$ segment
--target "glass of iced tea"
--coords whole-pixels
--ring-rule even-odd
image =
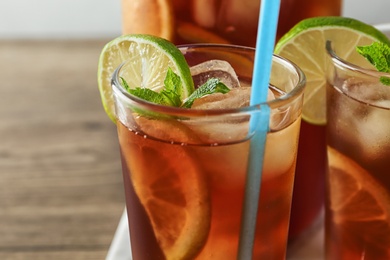
[[[383,85],[380,81],[380,76],[390,77],[390,74],[383,73],[359,67],[342,60],[333,50],[329,41],[326,48],[330,58],[327,75],[327,148],[329,164],[327,179],[326,224],[326,251],[327,259],[390,259],[390,145],[390,86]]]
[[[124,34],[133,33],[141,33],[158,34],[157,36],[165,37],[170,40],[178,44],[183,43],[197,43],[201,42],[224,43],[230,43],[254,47],[256,42],[257,26],[261,0],[185,0],[122,0],[122,22]],[[278,26],[278,37],[282,36],[293,26],[300,21],[306,18],[318,16],[339,16],[341,13],[341,0],[314,1],[312,0],[281,0],[280,15]]]
[[[133,33],[146,33],[163,37],[177,44],[190,43],[229,43],[254,47],[256,39],[260,0],[226,0],[222,1],[212,0],[122,0],[122,25],[124,34]],[[302,120],[295,184],[291,215],[290,234],[291,241],[296,238],[315,221],[323,208],[324,202],[325,171],[327,166],[326,157],[325,124],[320,125],[315,123]],[[281,0],[281,4],[278,27],[277,38],[283,35],[297,23],[306,18],[318,16],[337,16],[341,15],[342,0],[328,0],[324,1],[310,0]]]
[[[254,56],[254,48],[226,45],[187,45],[179,47],[191,68],[196,87],[209,76],[219,78],[231,88],[229,93],[208,95],[195,101],[191,109],[176,108],[153,104],[128,94],[121,84],[120,78],[126,78],[126,61],[113,75],[113,88],[116,110],[118,134],[121,151],[133,260],[148,259],[237,259],[243,210],[243,205],[250,141],[258,133],[249,129],[249,120],[262,111],[259,106],[249,106]],[[269,107],[271,112],[269,130],[266,134],[264,161],[260,194],[253,253],[253,259],[285,259],[298,141],[303,94],[305,82],[304,75],[298,67],[280,57],[274,56],[268,95],[269,99],[264,105]]]

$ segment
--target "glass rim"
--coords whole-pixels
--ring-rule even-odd
[[[374,79],[380,82],[380,77],[385,77],[390,78],[390,73],[382,72],[375,70],[361,67],[345,60],[337,55],[335,51],[332,47],[332,43],[329,39],[326,43],[326,50],[332,61],[334,66],[341,70],[349,71],[353,73],[359,74],[359,78],[364,76],[371,79]],[[361,98],[350,92],[345,89],[335,85],[334,87],[338,89],[341,93],[350,99],[357,101],[355,102],[363,103],[369,106],[387,110],[390,109],[388,106],[380,105],[373,102],[364,98]],[[382,85],[382,86],[378,84],[375,88],[375,90],[379,90],[383,86],[385,89],[390,88],[389,86]]]
[[[326,50],[333,63],[345,69],[364,74],[368,76],[376,77],[378,78],[383,76],[386,77],[390,77],[390,73],[382,72],[375,70],[367,68],[365,68],[347,61],[342,58],[338,56],[336,52],[332,46],[332,41],[328,40],[326,42]]]
[[[111,84],[113,92],[119,94],[126,99],[139,105],[148,110],[164,114],[193,116],[215,115],[216,116],[221,115],[258,112],[262,110],[262,107],[267,106],[271,108],[276,108],[291,103],[302,94],[303,94],[306,83],[306,77],[303,71],[295,64],[289,60],[277,55],[273,54],[272,62],[276,61],[288,67],[290,71],[294,71],[297,77],[297,81],[293,89],[278,98],[258,104],[239,108],[219,109],[203,109],[183,108],[156,104],[137,97],[127,92],[121,84],[119,79],[120,71],[127,61],[125,61],[116,68],[111,79]],[[182,51],[186,49],[203,48],[217,48],[221,50],[238,50],[255,52],[255,48],[243,46],[226,44],[200,43],[196,43],[194,44],[188,44],[178,45],[177,47]]]

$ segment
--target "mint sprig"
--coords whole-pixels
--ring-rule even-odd
[[[131,94],[147,101],[158,104],[162,105],[187,108],[190,108],[195,100],[204,96],[209,95],[215,93],[221,93],[225,94],[231,90],[217,78],[211,78],[205,83],[194,91],[190,95],[184,102],[181,99],[182,83],[180,77],[169,67],[166,76],[164,80],[164,88],[159,92],[146,88],[137,87],[133,89],[131,89],[124,78],[121,78],[122,86]]]
[[[390,46],[384,43],[380,42],[375,42],[370,45],[364,46],[357,46],[356,48],[358,53],[360,54],[368,60],[378,71],[383,72],[390,73]],[[380,82],[386,86],[390,86],[390,78],[388,77],[383,76],[381,77],[380,78]]]
[[[168,68],[168,69],[164,82],[165,87],[160,93],[164,98],[167,102],[170,102],[171,106],[180,106],[181,104],[181,100],[182,82],[180,78],[181,77],[176,74],[175,74],[171,68]]]
[[[229,92],[230,90],[228,87],[217,78],[209,78],[203,85],[198,88],[187,98],[182,106],[182,107],[187,108],[191,108],[195,100],[204,96],[209,95],[215,93],[220,93],[224,94]]]

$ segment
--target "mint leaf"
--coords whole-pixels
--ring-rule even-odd
[[[161,94],[150,89],[137,87],[138,88],[132,89],[128,89],[127,91],[131,94],[135,96],[150,102],[163,105],[170,105],[170,104],[169,100],[166,100]]]
[[[359,54],[360,54],[368,60],[378,71],[383,72],[389,73],[390,71],[390,46],[384,43],[379,42],[375,42],[370,45],[366,46],[360,46],[356,47],[357,50]],[[380,82],[385,85],[390,86],[390,79],[386,77],[381,77]]]
[[[133,89],[131,89],[125,79],[121,77],[122,84],[126,91],[133,95],[150,102],[162,105],[179,107],[182,103],[180,94],[181,90],[181,80],[179,76],[173,72],[171,68],[168,69],[166,76],[164,80],[164,88],[161,92],[157,92],[147,88],[142,88],[138,87]]]
[[[375,66],[378,71],[383,72],[389,72],[390,70],[390,47],[386,44],[379,42],[375,42],[370,45],[366,46],[358,46],[357,49],[358,53],[365,57],[371,64]]]
[[[154,91],[150,89],[137,87],[138,88],[131,89],[126,81],[122,76],[121,78],[122,84],[126,91],[131,94],[137,97],[153,103],[160,104],[170,105],[172,103],[167,100],[159,93]]]
[[[181,91],[182,82],[181,81],[180,76],[173,72],[173,71],[169,66],[164,80],[165,90],[172,91],[180,95]]]
[[[123,77],[120,77],[120,78],[122,82],[122,84],[125,89],[125,90],[129,92],[130,91],[130,87],[129,87],[127,82],[126,81]]]
[[[123,87],[131,94],[145,100],[156,104],[170,106],[189,108],[193,105],[194,100],[210,94],[217,93],[226,93],[230,91],[228,87],[217,78],[211,78],[205,83],[193,92],[186,100],[183,105],[181,98],[182,83],[180,78],[177,74],[173,72],[169,67],[164,81],[164,88],[161,92],[157,92],[147,88],[142,88],[138,87],[133,89],[131,89],[124,78],[121,78]]]
[[[165,78],[164,81],[165,88],[160,92],[163,96],[165,100],[171,104],[171,106],[175,106],[178,107],[180,106],[182,102],[181,100],[182,82],[180,78],[177,74],[173,72],[173,70],[169,67]]]
[[[390,78],[388,77],[382,76],[381,78],[380,76],[380,81],[383,85],[390,86]]]
[[[210,78],[209,80],[193,92],[186,100],[182,106],[182,107],[186,108],[190,108],[195,100],[196,99],[203,97],[203,96],[215,93],[223,93],[223,94],[227,93],[231,90],[217,78]]]
[[[181,97],[175,93],[171,91],[163,90],[159,93],[164,100],[164,104],[166,105],[178,107],[180,106],[182,102],[181,101]],[[160,102],[159,104],[161,104]]]

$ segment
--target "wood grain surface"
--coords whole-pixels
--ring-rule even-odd
[[[115,126],[107,117],[102,107],[96,81],[96,73],[99,54],[106,41],[19,41],[0,41],[0,259],[104,259],[106,255],[124,207],[124,197],[119,152]]]

